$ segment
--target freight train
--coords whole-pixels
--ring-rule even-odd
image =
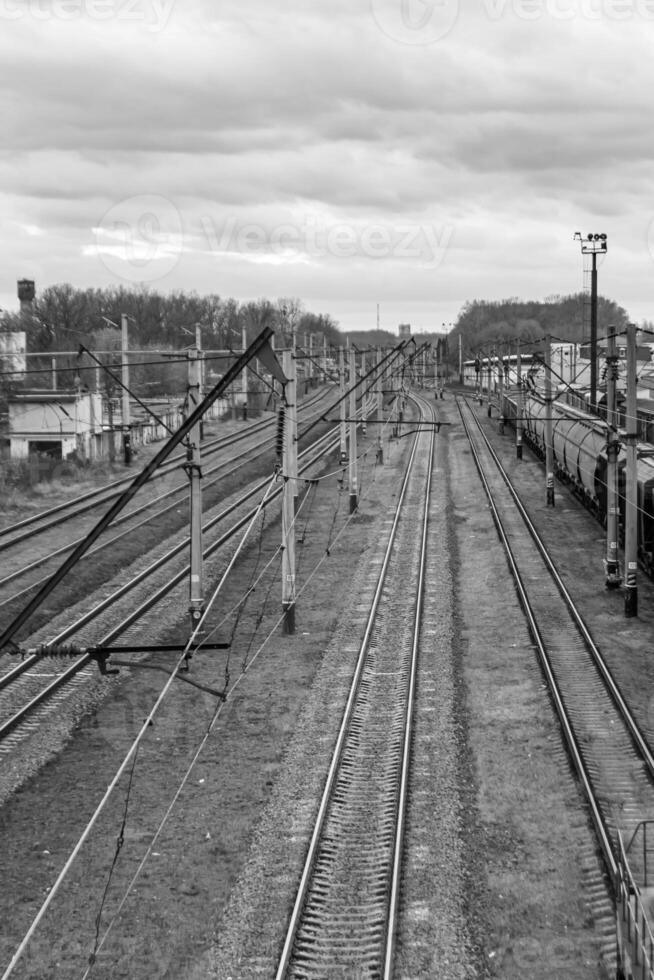
[[[607,423],[603,419],[590,415],[571,405],[555,400],[548,404],[538,393],[525,393],[521,414],[524,440],[543,459],[545,455],[545,430],[547,412],[551,411],[553,452],[555,474],[605,523],[607,500]],[[637,478],[638,552],[640,560],[650,575],[654,575],[654,446],[646,443],[638,443]],[[621,445],[618,458],[618,496],[620,515],[620,533],[622,537],[625,520],[625,505],[626,455]],[[501,411],[506,422],[515,426],[517,415],[516,391],[508,391],[503,396]]]

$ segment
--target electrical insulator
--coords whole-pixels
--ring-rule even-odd
[[[278,411],[275,447],[277,456],[281,459],[283,454],[285,427],[285,407],[281,405]]]

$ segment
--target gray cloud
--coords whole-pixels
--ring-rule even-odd
[[[2,245],[14,264],[7,276],[37,275],[42,284],[65,279],[89,286],[117,275],[102,264],[94,230],[123,202],[160,196],[179,214],[183,230],[181,258],[158,287],[216,289],[244,297],[303,293],[326,309],[361,312],[376,293],[420,304],[422,321],[451,321],[464,301],[472,296],[540,296],[581,287],[581,259],[571,244],[572,231],[602,221],[610,235],[609,267],[614,254],[631,267],[613,278],[614,298],[630,309],[630,294],[639,299],[633,316],[645,315],[646,278],[652,273],[647,230],[654,214],[648,102],[652,88],[651,23],[634,12],[630,20],[617,22],[606,0],[599,19],[579,1],[570,20],[559,16],[563,6],[544,0],[539,19],[531,21],[518,1],[459,5],[449,33],[430,44],[390,36],[400,22],[393,1],[286,3],[176,1],[160,31],[152,29],[154,7],[142,7],[143,22],[120,19],[118,0],[112,22],[13,20],[0,24],[0,107],[3,117],[0,185],[3,189]],[[452,230],[437,270],[425,268],[424,254],[411,259],[381,245],[385,235],[395,242],[407,226],[426,236]],[[305,242],[313,221],[324,236],[343,225],[350,228],[359,250],[347,260]],[[261,254],[247,254],[243,229],[254,224],[265,238]],[[276,239],[288,225],[298,230],[292,247],[273,255]],[[0,284],[0,306],[14,303],[12,278]],[[227,248],[214,247],[227,227],[233,228]]]

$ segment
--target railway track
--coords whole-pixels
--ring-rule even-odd
[[[93,524],[92,512],[113,500],[132,479],[133,475],[128,478],[91,492],[75,501],[48,510],[0,531],[0,550],[4,551],[2,576],[0,580],[0,609],[13,605],[42,584],[50,576],[42,574],[44,567],[51,565],[75,547],[84,537],[84,532]],[[103,541],[88,554],[93,555],[119,541],[143,526],[177,509],[188,497],[188,482],[182,470],[185,454],[179,454],[161,468],[143,489],[139,503],[112,522],[111,529],[124,528]],[[206,492],[253,458],[273,445],[275,419],[265,419],[220,439],[210,440],[203,445],[203,487]],[[60,541],[60,525],[74,519],[76,537],[53,548],[49,531],[57,529]],[[308,399],[302,407],[304,419],[313,419],[320,409],[316,407],[324,396],[323,392]],[[159,493],[154,485],[163,476],[173,481],[173,485]],[[225,451],[242,445],[240,451],[233,450],[225,459]],[[209,460],[218,455],[220,459],[212,464]],[[38,535],[41,543],[33,540]]]
[[[466,400],[458,399],[458,407],[531,632],[554,707],[557,711],[568,754],[585,793],[589,812],[611,889],[615,887],[617,868],[618,832],[628,841],[642,820],[654,814],[654,757],[601,652],[574,603],[480,425],[475,413]],[[613,940],[603,952],[608,962],[615,958]],[[637,854],[634,871],[639,871]]]
[[[115,499],[133,479],[133,473],[128,476],[93,489],[70,501],[63,502],[13,524],[0,528],[0,551],[5,551],[23,544],[32,537],[39,535],[70,520],[76,520],[83,514],[93,510]],[[263,419],[227,436],[205,441],[202,445],[202,450],[205,455],[212,455],[250,436],[268,428],[273,424],[273,419]],[[181,469],[186,457],[185,451],[176,454],[166,461],[152,477],[150,483],[154,483]]]
[[[85,647],[109,646],[129,631],[131,643],[148,643],[148,626],[139,633],[139,622],[165,597],[187,580],[189,573],[187,558],[189,538],[185,532],[153,555],[150,563],[140,568],[90,609],[84,611],[53,636],[38,635],[24,639],[23,648],[36,648],[42,644],[51,648],[65,643]],[[74,686],[97,670],[90,655],[85,653],[70,660],[50,658],[41,651],[32,653],[16,664],[15,659],[6,654],[0,658],[0,758],[7,755],[17,743],[32,734],[42,719],[61,703]],[[271,481],[268,477],[252,484],[229,504],[211,515],[203,526],[205,561],[225,546],[255,515],[258,505],[250,502],[260,497]],[[299,475],[313,467],[338,446],[338,437],[332,430],[317,439],[299,454]],[[266,497],[266,506],[275,501],[281,493],[281,484]]]
[[[428,541],[434,437],[434,428],[415,435],[359,653],[351,687],[324,788],[277,973],[277,979],[295,977],[391,976],[395,955],[414,701],[419,655]],[[433,408],[422,402],[422,409],[433,418]]]

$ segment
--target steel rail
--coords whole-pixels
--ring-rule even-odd
[[[189,494],[188,484],[185,483],[164,492],[127,512],[112,522],[110,528],[116,528],[151,508],[167,498],[181,494],[181,500],[176,500],[138,523],[91,549],[85,557],[90,557],[120,540],[127,534],[131,533],[150,521],[159,518],[182,502]],[[203,470],[203,489],[205,490],[234,473],[241,465],[235,465],[225,471],[225,467],[270,445],[274,445],[274,434],[265,437],[261,442],[251,445],[235,456],[231,456],[229,460],[217,463]],[[65,545],[0,579],[0,588],[38,568],[53,559],[67,553],[82,542],[85,534]],[[50,576],[47,575],[31,584],[19,592],[0,601],[0,608],[14,602],[46,582]],[[207,482],[207,477],[221,470],[221,475]],[[220,445],[221,449],[239,440],[235,439]],[[275,420],[265,420],[268,426]],[[240,440],[247,436],[241,435]],[[251,432],[247,435],[256,434]]]
[[[361,683],[368,649],[375,625],[390,564],[405,499],[416,456],[419,439],[417,434],[414,439],[401,488],[398,497],[389,536],[356,662],[348,696],[334,747],[298,888],[276,974],[276,980],[284,980],[289,966],[313,870],[317,857],[318,849],[347,737]]]
[[[29,517],[17,523],[0,528],[0,538],[35,524],[63,511],[72,508],[71,512],[36,527],[7,541],[0,540],[0,551],[7,550],[42,532],[46,531],[114,499],[119,495],[121,487],[130,483],[134,477],[130,475],[87,492],[70,501],[63,502]],[[276,421],[274,417],[254,421],[236,432],[209,440],[202,444],[202,453],[213,454],[266,428],[272,427]],[[181,467],[186,459],[186,452],[181,452],[165,462],[151,477],[150,483],[167,475]],[[323,391],[305,401],[301,407],[303,411],[324,398],[327,393]],[[98,497],[102,499],[92,499]]]
[[[48,646],[64,642],[95,619],[99,615],[189,546],[189,537],[179,543],[132,579],[49,641]],[[84,653],[44,688],[30,701],[0,726],[0,742],[30,714],[90,663],[91,657]],[[107,645],[123,633],[189,575],[190,565],[185,565],[98,642],[95,646]],[[299,455],[300,459],[309,456],[298,470],[300,474],[338,446],[338,437],[331,431],[322,435]],[[203,551],[203,558],[208,558],[234,536],[252,518],[259,507],[254,507]],[[270,482],[270,476],[258,483],[231,505],[204,525],[203,531],[208,531],[257,493],[263,490]],[[0,690],[8,687],[44,658],[33,653],[0,678]],[[270,494],[263,506],[267,506],[282,493],[281,485]]]
[[[529,628],[537,648],[539,660],[542,667],[574,768],[582,784],[604,861],[612,883],[616,880],[617,864],[610,832],[593,786],[592,780],[565,704],[565,700],[543,641],[536,617],[529,599],[509,541],[499,514],[478,453],[467,422],[457,400],[461,417],[489,504],[514,580],[520,601],[526,616]],[[501,465],[479,425],[480,431],[500,472],[504,476]]]
[[[586,644],[594,662],[617,709],[625,722],[635,747],[645,763],[654,781],[654,755],[647,740],[629,708],[611,671],[595,642],[589,629],[586,624],[549,555],[545,546],[500,461],[480,427],[481,433],[495,461],[499,471],[540,553]]]
[[[6,541],[0,541],[0,552],[22,543],[32,537],[46,531],[116,498],[122,490],[118,489],[128,484],[134,479],[132,475],[94,489],[72,500],[56,505],[21,521],[0,529],[0,538],[27,527],[30,529]],[[202,451],[217,452],[252,433],[239,432],[231,434],[220,439],[212,440],[202,445]],[[158,471],[151,476],[151,483],[181,468],[186,457],[186,453],[182,452],[163,464]],[[271,425],[274,420],[266,419],[264,424]],[[255,424],[262,428],[265,427],[260,420]],[[71,513],[61,514],[63,510],[71,510]],[[32,526],[40,521],[45,522],[36,527]]]
[[[404,842],[406,812],[415,698],[415,692],[423,611],[429,527],[429,505],[431,498],[432,477],[436,432],[432,429],[430,435],[427,475],[424,493],[424,512],[421,532],[420,557],[411,657],[410,676],[404,727],[404,744],[398,805],[398,820],[396,829],[390,893],[386,951],[383,976],[385,980],[392,980],[397,928],[396,924],[400,893],[400,876],[402,868],[402,854]],[[434,414],[432,405],[425,401],[433,420]]]

